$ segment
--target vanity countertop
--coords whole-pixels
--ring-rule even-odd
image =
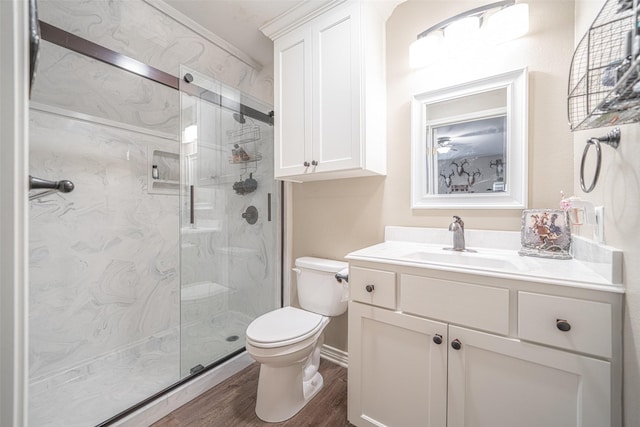
[[[478,252],[456,252],[442,249],[451,246],[451,233],[446,230],[408,227],[385,227],[385,242],[349,253],[345,258],[350,261],[365,261],[463,273],[568,286],[617,293],[625,293],[621,278],[622,256],[621,251],[578,237],[573,238],[574,259],[562,260],[523,256],[518,255],[520,236],[519,232],[466,230],[467,248]]]

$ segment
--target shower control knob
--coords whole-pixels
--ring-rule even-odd
[[[440,345],[441,344],[443,340],[442,341],[442,336],[438,334],[436,334],[433,338],[433,342],[436,344]]]
[[[563,332],[567,332],[571,330],[571,326],[570,323],[563,319],[557,319],[557,321],[556,325],[559,330]]]
[[[246,221],[248,224],[252,225],[256,223],[258,219],[258,209],[253,206],[249,206],[241,215]]]
[[[461,341],[457,339],[454,339],[451,343],[451,347],[455,350],[460,350],[462,346]]]
[[[310,163],[306,161],[302,164],[306,167],[309,167],[310,165]]]
[[[372,293],[374,290],[374,285],[367,285],[366,284],[365,289],[368,293]]]
[[[317,166],[318,165],[318,161],[314,160],[310,163],[314,166]]]

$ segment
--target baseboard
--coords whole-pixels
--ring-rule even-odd
[[[348,353],[342,350],[326,345],[322,345],[320,356],[325,359],[341,366],[348,369]]]
[[[199,376],[155,400],[146,406],[142,408],[112,425],[122,427],[133,427],[145,425],[150,425],[159,420],[181,406],[192,400],[251,364],[254,362],[246,351],[236,357],[211,370]]]

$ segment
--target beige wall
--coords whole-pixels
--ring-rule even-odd
[[[640,262],[640,175],[640,130],[637,124],[620,126],[621,132],[621,142],[617,151],[603,145],[602,150],[602,167],[599,181],[595,189],[587,195],[581,191],[578,177],[580,161],[587,138],[604,135],[613,128],[603,128],[577,132],[574,135],[574,166],[576,173],[574,180],[574,194],[605,207],[605,239],[607,244],[618,248],[624,251],[623,267],[623,278],[626,289],[623,318],[623,390],[624,426],[640,426],[640,408],[638,401],[640,394]],[[576,4],[576,44],[585,33],[589,25],[605,0],[578,0]],[[587,172],[585,179],[589,183],[591,177]]]
[[[573,49],[574,1],[530,0],[530,33],[525,37],[483,52],[481,56],[474,50],[445,73],[432,69],[415,73],[409,68],[408,51],[417,34],[434,24],[454,15],[478,6],[478,1],[439,1],[411,0],[398,6],[387,22],[388,154],[388,176],[293,184],[293,257],[308,255],[340,259],[351,251],[381,242],[385,225],[432,227],[447,227],[454,213],[462,216],[468,229],[520,230],[521,210],[412,210],[410,206],[410,100],[413,92],[454,84],[451,78],[470,79],[529,66],[529,208],[558,207],[560,190],[570,191],[573,185],[573,156],[572,137],[567,126],[565,101],[568,72]],[[347,316],[341,316],[328,326],[326,344],[347,350]]]

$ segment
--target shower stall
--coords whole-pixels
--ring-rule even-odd
[[[30,190],[29,377],[29,424],[33,426],[98,426],[169,388],[243,352],[246,327],[254,318],[281,305],[280,214],[280,185],[273,179],[273,133],[271,107],[214,78],[196,61],[175,68],[174,85],[109,64],[59,44],[51,34],[44,34],[30,107],[30,174],[38,179],[73,182],[72,192]],[[46,31],[78,30],[69,25],[101,15],[105,22],[116,17],[122,31],[127,30],[124,18],[159,13],[144,2],[95,2],[42,2],[40,16]],[[87,31],[94,40],[84,40],[119,55],[114,33]],[[165,19],[167,37],[186,31]],[[143,36],[153,40],[152,27]],[[76,36],[68,32],[65,41]],[[83,8],[94,7],[88,14]]]

